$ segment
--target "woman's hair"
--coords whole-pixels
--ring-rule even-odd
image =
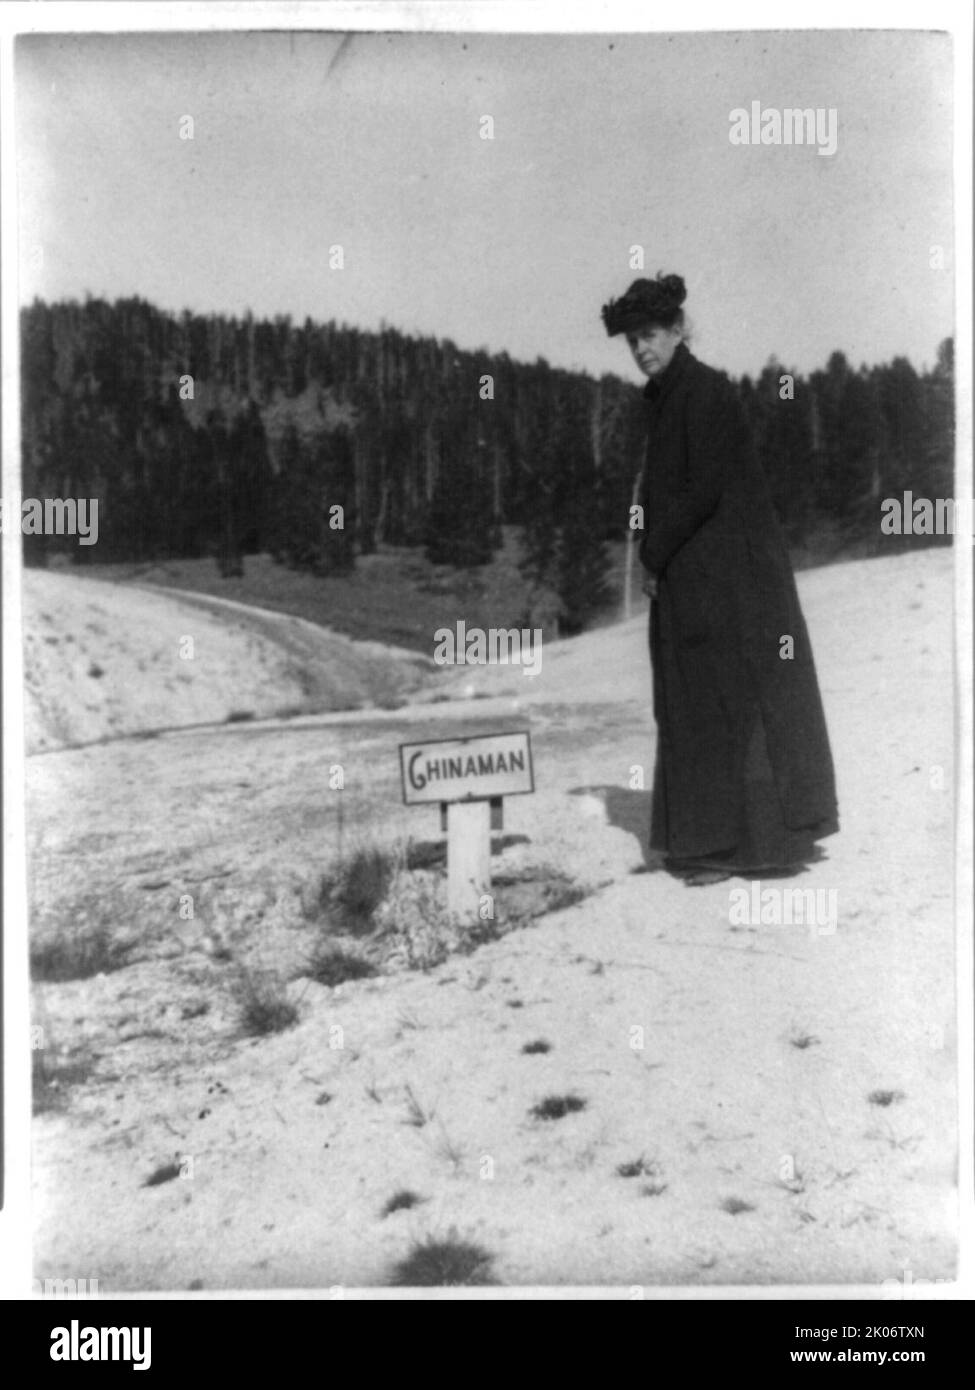
[[[602,318],[610,336],[628,332],[637,327],[658,325],[667,328],[684,325],[683,303],[686,297],[686,288],[683,278],[676,274],[663,275],[659,271],[655,279],[637,279],[619,300],[610,300],[602,309]]]

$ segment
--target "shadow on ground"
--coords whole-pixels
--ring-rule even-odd
[[[407,850],[406,860],[408,869],[428,869],[446,866],[447,840],[434,841],[417,841],[410,844]],[[490,852],[492,856],[498,855],[510,846],[529,843],[529,837],[523,834],[492,836]]]
[[[666,868],[666,857],[663,852],[648,848],[651,814],[651,793],[645,790],[637,791],[617,786],[597,784],[571,788],[570,795],[589,798],[602,804],[605,814],[605,823],[615,826],[636,837],[641,851],[644,872],[658,872]],[[733,875],[744,880],[785,879],[792,878],[829,859],[828,851],[816,843],[807,858],[788,867],[768,866],[748,870],[734,869]]]
[[[635,837],[640,847],[644,872],[659,872],[664,866],[664,853],[649,849],[649,837],[651,813],[651,793],[646,790],[638,791],[613,785],[598,784],[571,788],[570,795],[593,798],[601,802],[605,810],[605,823],[621,829]]]

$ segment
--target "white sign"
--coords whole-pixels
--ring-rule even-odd
[[[513,794],[532,793],[534,788],[530,743],[528,731],[483,735],[463,739],[443,740],[399,745],[404,801],[409,804],[487,800]]]

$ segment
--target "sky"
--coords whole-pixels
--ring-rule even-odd
[[[21,300],[139,295],[166,309],[334,320],[369,329],[387,326],[555,365],[638,378],[622,339],[607,339],[599,307],[640,275],[676,271],[685,277],[695,354],[734,376],[758,372],[771,357],[803,373],[821,367],[835,349],[859,366],[906,356],[920,369],[934,362],[938,342],[953,332],[951,38],[938,33],[835,31],[720,34],[555,35],[304,33],[33,36],[18,38],[15,55]],[[821,155],[815,145],[732,145],[730,113],[755,101],[768,108],[836,109],[836,152]],[[329,268],[329,247],[342,246],[344,268]],[[193,140],[179,139],[181,118],[193,116]],[[645,269],[631,268],[632,246],[644,248]],[[485,115],[492,118],[494,139],[480,138]]]

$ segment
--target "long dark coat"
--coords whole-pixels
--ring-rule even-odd
[[[833,763],[812,653],[783,534],[734,389],[725,377],[698,361],[682,342],[661,377],[645,387],[648,439],[640,499],[645,513],[640,558],[659,586],[650,616],[653,704],[658,736],[650,844],[676,858],[692,858],[736,846],[740,832],[743,778],[749,742],[760,712],[782,823],[789,831],[818,826],[823,834],[837,829]]]

